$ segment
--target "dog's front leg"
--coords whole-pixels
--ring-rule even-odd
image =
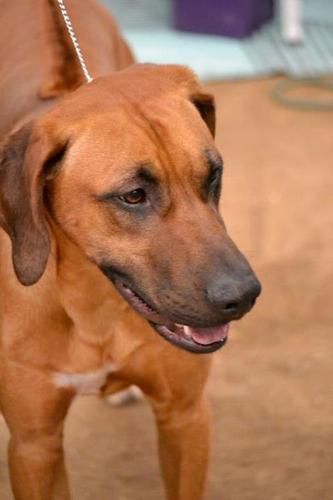
[[[19,434],[11,437],[9,445],[9,462],[11,483],[14,494],[16,500],[69,500],[70,496],[68,482],[63,459],[63,453],[61,443],[61,437],[54,432],[53,435],[45,436],[35,436],[30,439],[26,437],[22,438]]]
[[[73,395],[57,389],[52,382],[52,378],[41,371],[29,369],[14,364],[6,368],[1,397],[3,412],[11,434],[9,445],[9,459],[10,477],[13,491],[16,500],[70,500],[70,495],[67,477],[65,469],[62,443],[63,431],[63,423]]]
[[[204,496],[210,445],[210,412],[208,403],[204,397],[201,400],[186,408],[177,408],[177,404],[170,408],[156,407],[155,410],[159,440],[159,452],[161,467],[166,489],[168,500],[202,500]]]
[[[211,356],[202,356],[191,355],[166,344],[161,352],[146,364],[146,378],[147,386],[142,385],[142,389],[146,394],[151,402],[157,423],[160,461],[168,500],[203,500],[205,487],[210,448],[210,413],[209,404],[204,395],[204,390],[211,364]]]

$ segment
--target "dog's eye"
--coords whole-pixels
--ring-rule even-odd
[[[220,194],[221,188],[221,181],[222,169],[220,168],[215,168],[211,173],[208,180],[208,191],[215,201],[216,202],[218,202]]]
[[[146,193],[143,189],[139,188],[124,194],[124,195],[119,196],[120,200],[128,204],[132,205],[141,204],[145,202],[146,200]]]
[[[221,176],[221,169],[215,169],[212,173],[209,180],[210,184],[210,188],[213,193],[218,196],[220,190]]]
[[[211,185],[215,185],[219,183],[220,182],[221,174],[221,169],[217,168],[215,169],[214,169],[210,177],[210,183]]]

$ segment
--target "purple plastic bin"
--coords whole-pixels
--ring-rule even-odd
[[[177,29],[202,33],[207,33],[240,38],[248,36],[262,24],[273,16],[273,0],[173,0],[174,4],[174,24]]]

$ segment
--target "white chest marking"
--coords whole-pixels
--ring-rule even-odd
[[[108,365],[97,371],[85,373],[56,373],[54,378],[55,386],[65,388],[70,388],[74,389],[77,394],[98,394],[100,390],[106,382],[108,376],[116,371],[117,371],[115,365],[109,363]]]

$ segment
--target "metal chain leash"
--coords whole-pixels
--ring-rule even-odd
[[[80,65],[83,73],[88,83],[92,81],[93,79],[90,74],[86,65],[79,43],[73,27],[72,23],[65,5],[63,0],[57,0],[58,5],[64,20],[68,33],[70,37],[78,59]]]

